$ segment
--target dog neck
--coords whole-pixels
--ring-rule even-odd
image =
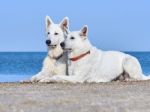
[[[72,61],[76,61],[88,55],[89,54],[90,54],[92,47],[91,43],[90,43],[88,40],[86,44],[84,44],[84,46],[79,49],[75,49],[67,54],[70,54],[68,55],[70,60]]]
[[[77,61],[82,58],[89,54],[90,54],[90,50],[88,51],[87,52],[75,57],[69,59],[72,61]]]
[[[53,59],[58,60],[64,55],[62,54],[57,57],[51,57],[48,53],[49,58]]]
[[[63,55],[63,51],[59,45],[55,48],[54,49],[50,49],[49,47],[48,52],[48,56],[53,59],[59,59],[59,57],[63,57],[60,55]]]

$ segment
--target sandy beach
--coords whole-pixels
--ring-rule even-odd
[[[54,83],[55,84],[36,84],[22,83],[24,84],[16,83],[1,83],[0,86],[0,112],[150,112],[150,81],[142,81],[138,82],[113,82],[109,83],[91,84],[61,84],[63,83],[58,84]]]

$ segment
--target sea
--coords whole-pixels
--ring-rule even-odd
[[[0,82],[18,82],[18,81],[30,79],[30,78],[41,70],[43,61],[45,57],[48,54],[45,52],[0,52]],[[139,61],[142,67],[143,71],[143,72],[145,75],[149,75],[150,73],[150,52],[124,52],[136,57]]]

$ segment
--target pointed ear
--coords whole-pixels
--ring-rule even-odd
[[[69,19],[70,18],[66,17],[60,22],[60,26],[64,32],[65,31],[67,30],[65,29],[69,29]]]
[[[46,30],[52,23],[53,25],[53,22],[49,16],[46,16],[45,22],[46,24]]]
[[[88,35],[88,26],[86,24],[80,31],[80,36],[84,36],[87,37]]]

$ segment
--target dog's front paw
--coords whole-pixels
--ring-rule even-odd
[[[66,81],[61,79],[60,77],[54,76],[50,78],[45,78],[40,80],[39,82],[50,83],[56,83],[60,82],[65,83]]]
[[[55,79],[51,78],[46,78],[42,79],[38,82],[45,83],[55,83],[57,81]]]
[[[32,76],[30,80],[32,82],[39,82],[41,78],[35,75],[36,76]]]

